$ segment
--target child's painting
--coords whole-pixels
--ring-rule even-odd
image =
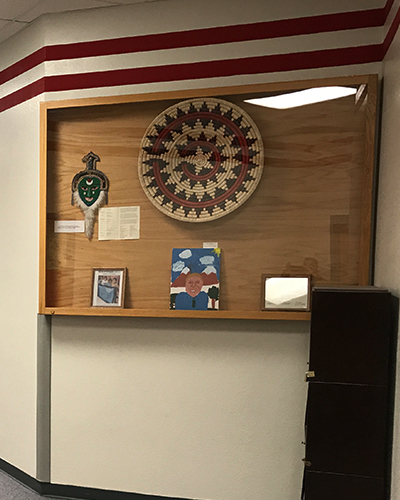
[[[170,308],[178,310],[215,310],[219,309],[220,256],[221,252],[221,248],[208,248],[204,249],[197,248],[193,249],[173,249],[172,254],[171,286],[170,297]]]

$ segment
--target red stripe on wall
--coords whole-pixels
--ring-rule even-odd
[[[382,46],[382,59],[384,58],[395,36],[400,24],[400,8],[399,8],[394,18],[383,43]]]
[[[342,13],[292,19],[238,25],[159,34],[77,43],[66,46],[48,46],[49,59],[54,60],[138,52],[230,43],[283,37],[370,27],[382,26],[384,22],[383,8],[373,10]]]
[[[389,48],[400,24],[400,6],[382,44],[338,49],[330,49],[301,53],[273,55],[220,61],[214,61],[120,70],[44,77],[0,100],[0,112],[19,104],[44,92],[127,85],[156,82],[208,78],[248,74],[266,73],[358,64],[381,61]],[[286,26],[285,36],[289,36],[290,30],[300,30],[304,35],[307,29],[328,31],[333,31],[333,25],[326,25],[328,19],[340,22],[343,30],[345,25],[354,27],[357,21],[355,15],[361,15],[362,24],[380,25],[386,17],[395,0],[387,0],[385,7],[381,9],[323,16],[257,23],[164,34],[144,36],[44,47],[4,70],[0,74],[0,84],[5,82],[45,61],[68,58],[81,57],[83,53],[95,56],[118,53],[118,50],[125,51],[127,41],[130,52],[139,51],[221,43],[282,36],[277,27]],[[312,28],[310,23],[317,18],[321,24]],[[375,21],[370,18],[371,12],[376,14]],[[209,40],[203,38],[210,35]]]
[[[61,45],[54,45],[42,48],[0,72],[0,85],[46,61],[92,57],[149,51],[230,43],[318,33],[382,26],[387,18],[386,8],[394,0],[388,0],[385,8],[323,15],[264,22],[176,32],[84,42]]]
[[[387,17],[394,3],[394,0],[387,0],[386,4],[385,5],[383,10],[384,12],[384,22],[386,22]]]
[[[0,99],[0,112],[2,112],[24,102],[41,94],[46,91],[45,86],[45,77],[38,80]]]
[[[343,65],[368,63],[380,60],[381,50],[381,45],[366,46],[337,49],[332,49],[301,53],[261,56],[246,58],[223,60],[149,67],[76,74],[61,75],[46,77],[46,91],[57,91],[139,84],[221,77],[238,75],[255,74],[308,69],[319,67],[339,66]]]
[[[0,112],[23,102],[44,92],[50,92],[140,84],[172,81],[208,78],[298,70],[376,62],[381,60],[382,45],[372,45],[357,47],[321,50],[309,52],[263,56],[245,58],[150,67],[53,76],[45,77],[0,100]]]
[[[42,63],[46,60],[46,48],[44,47],[17,62],[10,66],[0,72],[0,85],[22,74],[36,66]]]

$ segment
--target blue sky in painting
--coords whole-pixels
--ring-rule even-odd
[[[186,274],[189,272],[192,273],[200,273],[204,272],[208,273],[215,272],[215,273],[219,282],[220,276],[220,249],[215,249],[209,248],[205,249],[201,248],[180,248],[182,249],[172,249],[172,259],[171,282],[173,282],[182,272]]]

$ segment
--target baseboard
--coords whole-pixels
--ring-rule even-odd
[[[136,493],[118,491],[106,490],[101,489],[59,484],[41,482],[37,480],[21,470],[5,461],[0,458],[0,469],[27,487],[44,497],[50,496],[61,497],[68,499],[81,500],[171,500],[190,500],[182,498],[148,495]]]
[[[86,499],[95,500],[190,500],[181,498],[147,495],[136,493],[125,492],[75,486],[54,484],[50,483],[43,483],[41,495],[46,496],[52,496],[63,497],[71,499],[82,500]]]
[[[16,467],[7,462],[0,458],[0,469],[18,481],[37,493],[41,494],[41,483]]]

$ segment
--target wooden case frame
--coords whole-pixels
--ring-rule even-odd
[[[161,239],[149,242],[153,255],[147,251],[149,261],[157,261],[160,254],[155,251],[163,237],[171,228],[176,236],[174,246],[199,246],[205,241],[218,241],[223,250],[223,289],[220,311],[169,311],[169,267],[170,255],[164,256],[165,278],[165,305],[160,298],[148,297],[142,303],[134,297],[143,280],[135,275],[136,263],[127,264],[131,278],[126,297],[128,303],[124,309],[85,307],[80,299],[67,301],[62,298],[59,275],[62,270],[62,260],[69,259],[70,276],[90,275],[92,267],[122,267],[120,260],[104,259],[91,265],[89,254],[87,263],[74,265],[79,246],[65,246],[55,258],[52,252],[63,245],[65,235],[55,237],[50,230],[55,218],[64,216],[68,209],[53,212],[54,200],[49,185],[55,186],[63,196],[66,208],[70,195],[70,183],[74,173],[82,168],[79,160],[93,148],[91,139],[85,136],[91,127],[91,115],[95,114],[93,135],[107,133],[101,128],[110,116],[118,120],[120,110],[125,119],[132,105],[134,110],[151,108],[153,115],[160,109],[166,109],[168,103],[200,96],[214,96],[229,99],[248,97],[325,85],[350,85],[358,88],[354,109],[355,129],[346,133],[343,117],[335,126],[326,125],[326,137],[342,163],[338,169],[331,169],[325,164],[327,156],[321,160],[322,169],[328,174],[350,176],[349,201],[350,220],[336,207],[328,223],[329,241],[323,241],[331,256],[338,253],[351,261],[351,276],[341,271],[334,274],[335,265],[345,269],[346,264],[331,261],[327,279],[313,275],[313,284],[366,285],[370,282],[375,145],[375,134],[377,110],[377,75],[303,81],[168,92],[162,93],[82,99],[41,103],[41,136],[39,314],[94,315],[153,317],[187,317],[208,318],[309,320],[310,312],[278,311],[260,311],[259,275],[264,274],[281,274],[285,271],[281,255],[286,256],[292,273],[305,272],[300,256],[312,254],[315,241],[306,240],[312,233],[326,238],[318,225],[322,219],[317,217],[323,201],[317,206],[307,205],[307,189],[312,190],[314,186],[305,184],[301,168],[307,168],[307,148],[313,148],[311,138],[315,134],[322,144],[321,127],[316,125],[317,115],[304,132],[309,142],[304,146],[293,141],[290,156],[294,165],[300,155],[298,169],[294,169],[287,159],[280,157],[289,139],[288,129],[292,135],[302,123],[284,124],[288,114],[281,123],[270,121],[265,126],[267,136],[277,128],[278,132],[263,146],[267,152],[274,148],[273,156],[265,158],[265,185],[260,185],[253,196],[243,206],[249,214],[247,220],[239,210],[212,223],[190,224],[195,227],[189,231],[184,222],[176,221],[179,227],[163,214],[151,214],[158,224],[163,216]],[[303,190],[296,199],[285,200],[286,190],[278,201],[280,218],[297,203],[310,220],[304,235],[301,227],[275,223],[272,233],[263,226],[268,211],[262,213],[264,200],[272,207],[279,187],[298,184],[299,180]],[[248,269],[240,264],[240,259],[250,251],[264,250],[252,276],[247,276]],[[94,151],[102,158],[101,169],[109,176],[110,169],[107,163],[115,159],[109,152],[114,146],[110,144],[108,152]],[[253,299],[242,306],[236,294],[244,287],[249,289],[247,295]],[[141,136],[149,123],[148,118],[134,125],[136,138]],[[135,203],[117,199],[108,206],[125,206]],[[75,162],[67,173],[62,168],[73,157]],[[290,252],[303,246],[308,248],[292,258]],[[353,236],[351,253],[346,251],[350,232]],[[277,240],[273,256],[268,253],[268,246]],[[89,123],[83,134],[77,132],[82,122]],[[120,247],[114,246],[107,254],[119,255]],[[270,192],[263,191],[269,183],[276,182]],[[278,178],[281,172],[287,176],[290,169],[290,180]],[[96,256],[97,242],[88,250]],[[110,201],[113,196],[113,179],[110,179]],[[131,145],[124,144],[127,154],[136,155],[129,150]],[[116,164],[120,161],[127,168],[125,158],[116,159]],[[350,151],[353,163],[347,166]],[[138,169],[134,162],[128,168]],[[78,210],[75,215],[78,220],[81,214]],[[352,223],[352,209],[356,215]],[[65,129],[69,135],[63,136]]]

